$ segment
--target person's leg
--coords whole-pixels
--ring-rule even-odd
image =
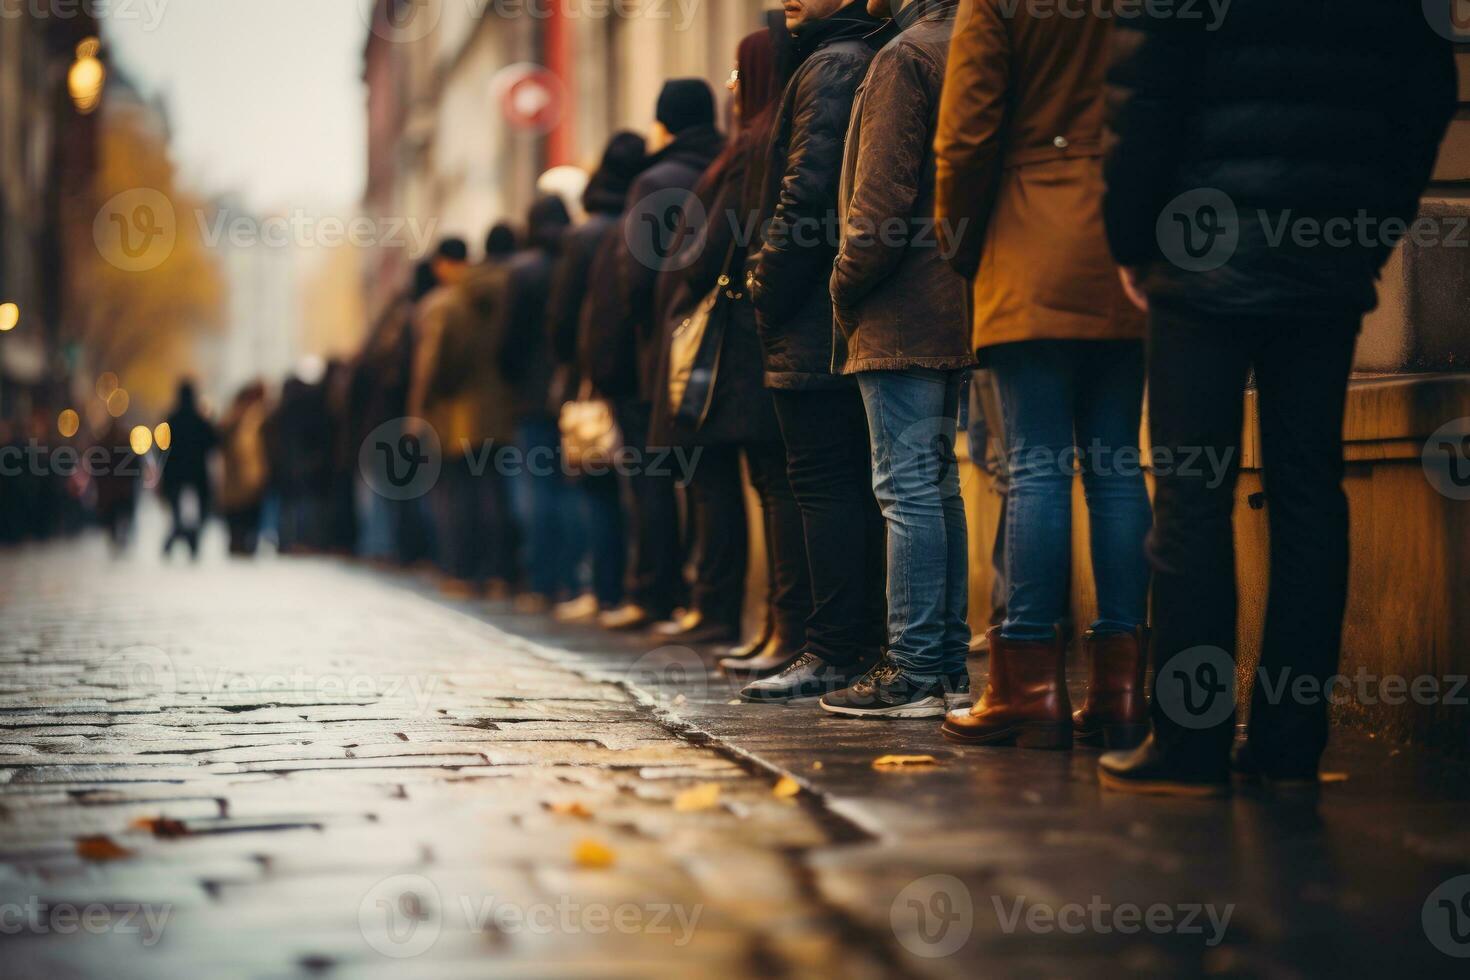
[[[1251,703],[1250,738],[1254,760],[1270,775],[1313,777],[1328,737],[1328,705],[1324,696],[1300,702],[1289,694],[1299,677],[1312,677],[1321,692],[1338,669],[1348,586],[1349,548],[1349,507],[1342,485],[1344,473],[1342,437],[1346,394],[1359,324],[1353,322],[1309,327],[1278,323],[1256,360],[1267,511],[1270,535],[1270,581],[1259,672]],[[1271,699],[1262,678],[1284,694]]]
[[[856,666],[873,660],[882,644],[882,620],[874,622],[873,593],[874,539],[867,527],[875,522],[881,532],[881,515],[873,496],[867,420],[860,393],[854,387],[828,390],[776,392],[777,412],[787,449],[788,475],[802,515],[813,602],[806,633],[807,650],[831,665]]]
[[[968,622],[969,582],[969,557],[968,530],[956,451],[957,421],[963,378],[963,372],[949,372],[941,415],[942,436],[935,448],[943,455],[937,486],[943,508],[946,555],[944,626],[942,646],[943,673],[949,682],[947,689],[950,693],[969,690],[967,660],[971,638],[971,630]]]
[[[680,569],[678,514],[672,478],[650,472],[646,450],[649,420],[648,406],[638,403],[626,403],[619,406],[618,414],[626,448],[637,451],[634,464],[625,474],[630,501],[632,547],[630,551],[626,590],[629,602],[639,607],[656,620],[668,617],[676,606]]]
[[[1008,450],[1007,468],[1010,480],[1007,511],[1006,544],[1007,616],[1000,633],[1005,639],[1023,642],[1051,642],[1068,609],[1067,574],[1071,559],[1071,512],[1074,448],[1074,403],[1078,363],[1069,341],[1042,341],[1000,345],[991,351],[991,365],[1001,399]]]
[[[1009,479],[1006,468],[1007,452],[999,391],[993,372],[988,369],[976,369],[970,377],[970,419],[969,434],[971,455],[986,475],[990,488],[999,498],[996,532],[991,551],[992,576],[990,626],[999,626],[1005,621],[1007,587],[1005,572],[1005,551]]]
[[[1139,438],[1144,391],[1145,359],[1142,342],[1092,342],[1086,345],[1084,370],[1079,372],[1076,420],[1076,436],[1090,521],[1091,556],[1098,603],[1098,616],[1091,629],[1096,637],[1135,632],[1147,619],[1149,571],[1144,545],[1153,518],[1140,456]]]
[[[890,659],[914,680],[931,684],[959,669],[947,659],[946,634],[950,623],[946,606],[951,597],[947,579],[950,564],[947,503],[943,496],[955,476],[951,458],[954,421],[943,416],[950,393],[949,377],[944,371],[869,371],[857,375],[867,414],[874,474],[874,491],[887,524],[888,650]]]
[[[690,479],[690,496],[700,544],[692,603],[708,625],[738,630],[743,605],[748,545],[748,532],[738,446],[717,446],[704,449]]]
[[[1154,525],[1146,544],[1153,570],[1154,668],[1151,713],[1155,743],[1176,768],[1218,778],[1225,770],[1234,727],[1233,662],[1235,655],[1237,597],[1232,516],[1242,431],[1244,390],[1251,354],[1250,325],[1198,322],[1155,312],[1151,318],[1148,363],[1150,442],[1156,481]]]
[[[589,531],[593,589],[600,606],[609,610],[623,601],[623,580],[626,561],[625,527],[620,490],[617,478],[610,474],[583,477],[589,514]]]
[[[785,449],[781,443],[760,443],[746,447],[749,469],[767,515],[768,534],[766,544],[771,560],[771,602],[775,633],[781,649],[794,651],[804,643],[806,626],[812,607],[810,574],[802,515],[788,477]]]

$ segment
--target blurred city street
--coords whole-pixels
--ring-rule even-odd
[[[0,569],[0,888],[7,973],[54,976],[494,976],[665,975],[839,976],[1412,975],[1443,967],[1420,921],[1428,897],[1470,853],[1470,784],[1463,766],[1347,735],[1330,752],[1321,796],[1165,802],[1102,795],[1090,775],[1096,755],[954,748],[923,720],[872,725],[795,707],[735,708],[732,689],[695,652],[518,615],[499,603],[442,601],[426,580],[314,559],[227,560],[211,538],[198,565],[140,554],[110,562],[96,538],[13,553]],[[931,756],[926,764],[873,769],[889,753]]]

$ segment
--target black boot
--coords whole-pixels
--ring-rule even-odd
[[[1177,749],[1167,753],[1152,733],[1137,749],[1105,753],[1099,761],[1099,777],[1102,786],[1110,790],[1130,793],[1195,797],[1212,797],[1226,795],[1230,789],[1229,769],[1226,757],[1208,758],[1201,754]]]

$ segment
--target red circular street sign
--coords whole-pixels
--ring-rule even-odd
[[[539,65],[524,63],[507,67],[497,74],[496,83],[502,115],[511,126],[518,129],[546,132],[554,128],[560,120],[565,102],[565,93],[561,80],[551,71]]]

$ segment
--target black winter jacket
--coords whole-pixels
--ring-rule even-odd
[[[833,373],[833,319],[829,284],[839,236],[837,201],[846,137],[855,94],[877,50],[895,35],[890,27],[865,12],[865,0],[856,0],[828,18],[811,24],[797,36],[797,56],[803,60],[784,91],[769,147],[760,223],[764,238],[749,279],[751,296],[758,315],[764,351],[766,386],[787,389],[831,387],[852,382]]]
[[[564,402],[576,398],[584,373],[579,357],[579,337],[584,303],[592,288],[592,268],[597,251],[610,230],[618,225],[623,203],[622,195],[605,199],[590,199],[584,202],[589,209],[586,219],[566,234],[552,279],[547,321],[548,340],[555,364],[555,379],[552,386],[549,408],[556,412]]]
[[[533,205],[529,224],[528,247],[518,252],[505,263],[507,297],[502,306],[508,316],[506,335],[502,350],[501,367],[514,392],[514,411],[517,419],[548,416],[554,361],[547,333],[547,321],[552,275],[566,230],[564,208]]]
[[[609,240],[614,243],[619,314],[614,322],[598,328],[610,331],[601,344],[601,355],[619,368],[619,377],[603,370],[599,386],[605,395],[616,398],[634,398],[650,404],[655,397],[661,333],[657,315],[655,291],[659,274],[666,267],[682,214],[702,173],[724,148],[724,137],[712,127],[697,127],[680,132],[674,142],[655,155],[630,189],[619,235]],[[625,373],[630,360],[635,367],[632,377]]]
[[[1374,282],[1406,224],[1414,219],[1455,102],[1455,73],[1450,44],[1429,28],[1419,3],[1392,0],[1235,0],[1214,31],[1203,21],[1140,10],[1137,16],[1118,18],[1109,73],[1105,216],[1111,248],[1119,264],[1142,269],[1144,287],[1154,307],[1211,316],[1284,315],[1351,320],[1376,306]]]

